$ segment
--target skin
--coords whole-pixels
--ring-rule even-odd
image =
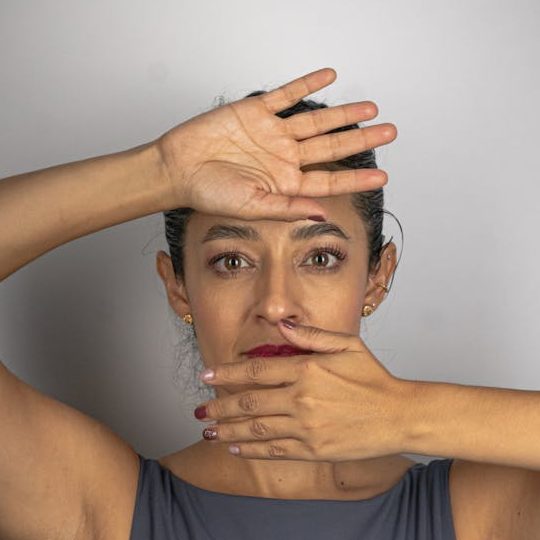
[[[314,224],[308,220],[293,222],[266,220],[249,221],[194,212],[186,229],[185,284],[175,277],[170,257],[163,250],[157,254],[157,269],[166,289],[170,305],[178,315],[192,314],[201,355],[205,367],[213,367],[228,362],[236,362],[246,359],[241,353],[265,342],[285,343],[277,326],[280,319],[284,318],[334,331],[359,335],[364,303],[380,305],[386,292],[375,283],[388,284],[396,266],[396,246],[392,242],[384,249],[379,267],[369,275],[367,237],[364,225],[351,203],[349,194],[316,199],[326,211],[327,221],[335,223],[345,231],[349,240],[326,234],[307,240],[290,240],[289,233],[295,228]],[[282,498],[354,498],[371,495],[392,485],[413,462],[400,456],[386,456],[379,458],[338,463],[283,460],[246,459],[232,456],[225,442],[203,440],[161,461],[183,478],[209,490],[241,494]],[[252,226],[260,234],[260,240],[216,239],[202,244],[206,231],[215,224]],[[217,398],[242,392],[257,385],[238,384],[215,386]],[[323,253],[321,257],[314,257],[313,249],[330,246],[338,247],[347,256],[340,262],[333,254]],[[228,251],[238,252],[239,256],[229,256],[214,263],[214,268],[208,267],[207,260]],[[326,266],[336,270],[318,271]]]

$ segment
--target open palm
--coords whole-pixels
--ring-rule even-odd
[[[373,118],[377,115],[377,108],[373,102],[354,103],[297,114],[283,120],[275,114],[293,105],[304,97],[328,85],[336,79],[335,70],[325,68],[296,79],[268,93],[239,100],[194,117],[170,130],[159,139],[159,144],[171,186],[171,208],[181,205],[193,208],[201,212],[245,219],[273,219],[293,221],[315,215],[324,216],[324,209],[311,197],[322,197],[379,188],[386,183],[386,173],[376,169],[337,171],[314,170],[304,171],[300,168],[312,164],[332,162],[354,154],[392,141],[397,134],[393,124],[382,124],[344,132],[322,135],[333,129]]]

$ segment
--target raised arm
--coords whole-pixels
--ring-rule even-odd
[[[373,189],[386,183],[386,175],[379,170],[323,171],[302,172],[301,166],[332,161],[389,142],[397,135],[394,127],[388,124],[324,135],[333,128],[376,117],[377,107],[371,102],[350,104],[281,119],[274,114],[334,81],[334,70],[324,69],[307,75],[263,95],[234,102],[184,122],[151,143],[126,151],[12,177],[0,181],[0,281],[42,254],[69,241],[129,220],[176,207],[190,207],[202,212],[235,216],[245,219],[303,219],[325,213],[313,197]],[[103,424],[39,392],[16,377],[0,361],[0,536],[1,540],[129,538],[138,475],[138,459],[133,449]]]
[[[157,146],[153,143],[122,152],[57,166],[0,180],[0,281],[28,263],[45,253],[72,240],[114,225],[163,210],[170,190]]]
[[[0,537],[4,540],[53,538],[63,540],[94,538],[97,530],[103,529],[128,538],[138,475],[138,457],[133,449],[105,425],[65,404],[42,394],[15,376],[0,361]],[[166,182],[156,144],[149,144],[128,151],[51,168],[0,180],[0,278],[4,279],[19,268],[48,251],[71,240],[122,222],[159,211],[165,207]]]
[[[5,179],[0,182],[0,281],[42,254],[68,241],[122,222],[172,208],[188,206],[203,212],[253,219],[297,220],[324,216],[323,208],[312,198],[380,188],[387,182],[386,173],[377,169],[353,169],[346,171],[302,171],[302,166],[333,161],[391,142],[397,133],[393,124],[382,124],[339,133],[323,134],[333,129],[373,118],[379,113],[373,102],[354,103],[300,114],[287,119],[279,119],[275,114],[336,80],[332,69],[323,69],[301,77],[271,92],[234,102],[193,118],[172,129],[154,142],[123,152],[58,166]]]

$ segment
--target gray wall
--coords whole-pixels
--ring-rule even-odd
[[[314,96],[333,104],[371,98],[379,104],[381,121],[395,121],[401,136],[379,152],[380,166],[390,172],[386,207],[398,216],[405,230],[404,253],[391,293],[379,311],[364,323],[363,339],[388,369],[399,377],[524,389],[540,389],[539,343],[540,281],[538,277],[539,183],[537,168],[540,116],[539,3],[534,1],[338,1],[256,2],[240,0],[206,2],[102,0],[2,1],[0,5],[0,177],[77,159],[122,150],[150,140],[174,125],[209,108],[220,94],[234,100],[255,89],[268,89],[314,69],[330,65],[338,71],[338,81]],[[29,264],[0,285],[0,357],[21,379],[106,423],[148,457],[158,457],[198,440],[201,428],[175,382],[177,328],[155,268],[155,252],[165,248],[161,215],[152,215],[73,241]],[[399,239],[398,227],[389,220],[386,233]]]

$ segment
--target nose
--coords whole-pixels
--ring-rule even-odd
[[[303,293],[300,281],[296,279],[295,273],[283,265],[274,264],[261,272],[255,291],[255,314],[259,319],[263,319],[273,325],[277,325],[280,319],[286,318],[294,320],[300,320],[302,316],[301,300]]]

